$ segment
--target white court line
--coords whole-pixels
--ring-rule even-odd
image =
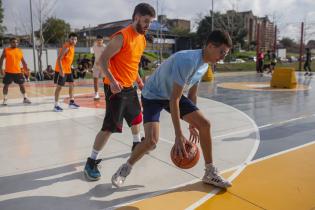
[[[311,142],[309,142],[307,143],[299,146],[288,149],[280,152],[269,155],[258,159],[254,160],[247,164],[249,165],[256,164],[254,163],[260,162],[264,160],[268,159],[288,153],[305,147],[315,144],[315,140]]]
[[[230,176],[229,179],[230,180],[234,180],[249,163],[249,161],[245,161],[244,163],[234,168],[238,170]],[[264,125],[259,127],[260,128],[268,127],[277,124],[282,124],[295,121],[297,120],[304,119],[308,116],[305,116],[301,117],[295,118],[288,120],[271,124]],[[221,138],[221,137],[233,135],[249,131],[254,130],[255,130],[257,134],[257,125],[255,129],[248,129],[235,132],[233,132],[223,135],[216,136],[213,138]],[[211,191],[207,197],[208,197],[205,201],[212,197],[213,196],[221,190],[217,188],[212,191]],[[189,184],[190,182],[188,183],[182,184],[168,189],[158,193],[153,193],[156,194],[160,194],[164,192],[166,192],[178,187]],[[255,145],[247,160],[251,160],[254,154],[256,153],[257,149],[256,150],[252,156],[252,152],[254,151],[257,141],[257,138],[256,141]],[[170,144],[174,144],[174,142],[172,142],[166,139],[160,138],[160,140],[166,142]],[[250,118],[242,112],[241,113],[244,115],[248,118],[253,122],[251,118]],[[149,196],[144,196],[142,199],[142,200],[148,197]],[[240,112],[240,111],[232,107],[234,109]],[[150,197],[155,195],[151,194]],[[186,209],[190,209],[191,206]],[[201,202],[202,202],[202,200],[198,201]],[[201,203],[198,205],[197,206],[201,205]],[[254,125],[256,125],[255,122]],[[195,181],[199,179],[194,180]],[[139,201],[139,199],[136,200]],[[258,135],[259,137],[259,132]],[[122,204],[125,205],[127,204]]]
[[[227,179],[232,182],[245,168],[247,165],[252,159],[256,153],[257,152],[260,141],[260,138],[259,129],[254,121],[248,115],[241,111],[231,106],[230,105],[231,108],[240,113],[248,119],[252,124],[256,133],[256,138],[255,143],[252,149],[252,150],[247,158],[242,164],[237,167],[235,172]],[[216,188],[210,192],[199,200],[185,209],[186,210],[192,210],[196,208],[208,200],[212,197],[216,195],[217,193],[221,191],[221,189],[217,188]],[[224,104],[224,105],[229,106],[229,105]]]
[[[188,182],[174,186],[165,190],[162,190],[158,192],[154,192],[149,194],[150,195],[146,195],[140,196],[140,197],[126,203],[120,204],[110,207],[105,208],[105,210],[114,210],[114,209],[128,205],[130,205],[136,202],[139,202],[151,197],[157,196],[168,192],[178,188],[183,187],[187,185],[196,183],[197,182],[201,180],[199,179],[195,179]]]
[[[229,134],[231,135],[251,130],[254,130],[256,133],[257,139],[256,137],[255,143],[252,149],[244,163],[238,166],[237,166],[236,170],[229,178],[230,182],[231,181],[236,177],[243,171],[245,167],[247,162],[251,161],[257,151],[260,140],[259,130],[257,126],[253,120],[247,115],[241,111],[229,105],[219,102],[215,102],[220,103],[238,112],[246,118],[251,122],[254,128],[252,129],[248,129],[236,132],[233,132]],[[132,204],[151,197],[156,196],[169,191],[185,185],[193,183],[197,181],[200,181],[200,179],[195,179],[195,180],[173,187],[167,189],[156,193],[143,196],[140,200],[136,199],[127,203],[119,204],[112,207],[109,207],[105,209],[107,210],[116,209],[116,208]],[[201,204],[218,193],[221,189],[217,188],[215,188],[215,189],[201,199],[200,200],[189,207],[186,209],[193,209]],[[173,145],[175,143],[163,138],[159,138],[160,140],[168,143]],[[230,135],[228,134],[224,135],[221,135],[223,136]],[[219,136],[214,137],[216,138],[221,137]]]
[[[226,172],[237,169],[238,170],[241,172],[241,168],[245,169],[246,166],[254,164],[258,162],[278,156],[293,151],[309,146],[315,144],[315,141],[313,141],[296,147],[285,150],[280,152],[263,157],[258,159],[247,162],[247,163],[245,162],[239,166],[234,167],[229,169],[224,172]],[[220,189],[216,189],[212,191],[207,195],[196,203],[192,205],[185,209],[188,210],[194,209],[196,208],[208,200],[221,190]],[[233,180],[240,174],[236,172],[234,172],[229,178],[229,180]],[[297,119],[301,119],[299,118],[294,118]],[[287,121],[290,122],[290,120]]]

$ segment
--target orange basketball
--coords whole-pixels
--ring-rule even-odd
[[[188,158],[183,157],[183,159],[180,158],[179,155],[176,154],[175,149],[175,145],[172,147],[170,155],[173,163],[180,168],[184,169],[188,169],[193,167],[194,166],[198,163],[200,157],[200,153],[198,148],[196,144],[192,143],[191,144],[186,143],[185,146],[186,150],[188,154]]]

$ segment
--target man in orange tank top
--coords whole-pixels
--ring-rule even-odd
[[[142,55],[146,46],[145,34],[155,16],[155,11],[153,7],[145,3],[141,3],[136,6],[132,18],[132,24],[114,34],[111,40],[103,52],[100,58],[96,63],[105,76],[104,83],[104,87],[106,99],[106,114],[104,119],[102,128],[96,136],[91,156],[87,160],[84,171],[88,180],[98,180],[101,176],[98,166],[101,160],[97,158],[101,150],[102,150],[112,133],[122,133],[123,118],[131,128],[134,140],[132,151],[140,141],[140,124],[142,121],[142,116],[141,109],[137,93],[137,89],[133,86],[136,81],[141,90],[144,85],[138,73],[138,66]]]
[[[59,102],[59,98],[60,92],[62,88],[65,84],[65,82],[69,82],[69,98],[70,96],[69,108],[73,109],[77,109],[80,107],[74,101],[74,96],[73,92],[74,86],[74,80],[73,75],[71,70],[71,66],[74,58],[74,49],[77,42],[77,35],[74,33],[70,33],[68,37],[68,41],[64,44],[58,55],[58,57],[56,63],[55,73],[54,78],[54,82],[57,86],[55,92],[55,100],[54,111],[57,112],[62,112],[63,110],[60,106],[58,100]]]
[[[18,48],[18,40],[15,38],[11,38],[10,41],[10,47],[4,49],[0,59],[0,71],[1,75],[4,75],[3,81],[4,85],[3,90],[3,105],[7,105],[7,101],[8,89],[9,85],[13,82],[19,85],[21,93],[23,94],[23,103],[28,104],[32,103],[31,102],[27,97],[24,85],[25,80],[23,75],[21,71],[20,64],[22,63],[24,69],[27,69],[27,65],[23,57],[23,53],[22,53],[21,49]],[[4,59],[6,59],[5,68],[5,70],[2,69]]]

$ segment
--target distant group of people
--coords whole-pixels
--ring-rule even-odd
[[[257,57],[258,65],[257,69],[257,73],[262,73],[266,71],[268,73],[272,73],[277,63],[277,60],[275,52],[271,52],[269,49],[264,55],[263,49],[260,49],[260,50]]]
[[[261,74],[266,71],[266,73],[272,73],[277,63],[277,58],[275,52],[271,52],[269,49],[264,55],[264,53],[263,49],[260,49],[260,50],[257,57],[258,62],[257,73],[261,73]],[[312,76],[311,63],[311,52],[310,48],[306,48],[305,51],[306,51],[305,55],[304,66],[305,76]]]

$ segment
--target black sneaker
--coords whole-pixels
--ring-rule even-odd
[[[135,148],[140,142],[134,142],[133,143],[131,150],[132,152]],[[144,142],[144,137],[142,137],[141,140],[141,143],[143,140]]]
[[[133,152],[135,148],[140,142],[133,142],[133,144],[131,150]]]
[[[135,148],[140,142],[133,142],[132,148],[131,150],[132,152]],[[141,142],[144,141],[145,138],[143,136],[141,139]],[[154,145],[154,147],[150,150],[154,150],[156,147],[156,145]],[[149,154],[149,152],[146,152],[146,154]]]
[[[101,177],[101,173],[100,173],[98,164],[101,162],[101,159],[95,160],[88,158],[85,166],[84,171],[85,174],[87,179],[91,181],[96,181],[100,179]]]

